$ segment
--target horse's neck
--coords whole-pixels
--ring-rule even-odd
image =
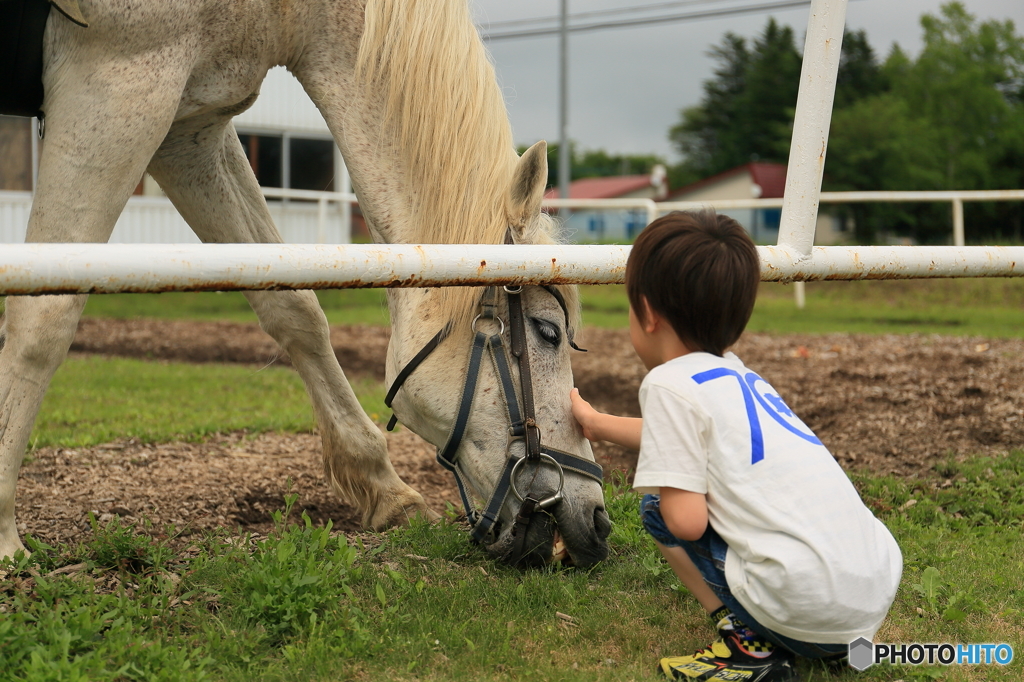
[[[330,9],[329,26],[317,35],[317,43],[305,50],[295,72],[327,121],[347,162],[367,225],[376,241],[394,243],[475,243],[501,240],[491,233],[499,229],[511,171],[517,159],[500,90],[463,0],[433,0],[429,3],[406,4],[400,0],[370,0],[356,12]],[[364,12],[369,35],[362,37]],[[403,30],[401,22],[416,22]]]

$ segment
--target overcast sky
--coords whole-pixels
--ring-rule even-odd
[[[714,63],[707,55],[708,47],[719,43],[727,30],[750,39],[762,30],[770,14],[761,13],[668,24],[570,34],[569,136],[585,149],[603,149],[615,153],[657,153],[674,161],[678,160],[667,138],[667,130],[679,120],[679,109],[700,103],[703,81],[711,77]],[[552,36],[496,41],[489,45],[508,107],[517,143],[529,144],[541,139],[558,141],[558,37]],[[942,0],[850,0],[847,15],[847,29],[863,30],[881,60],[895,41],[912,56],[917,54],[922,45],[919,18],[926,13],[938,14]],[[471,0],[478,23],[485,33],[492,22],[558,15],[560,0]],[[969,12],[981,19],[1013,19],[1018,34],[1024,33],[1024,0],[963,0]],[[651,4],[657,0],[569,0],[569,13]],[[801,52],[808,15],[808,7],[771,12],[778,22],[794,27]],[[696,9],[684,7],[661,11],[671,13]],[[714,6],[714,0],[698,7]]]

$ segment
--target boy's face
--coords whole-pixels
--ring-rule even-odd
[[[640,320],[632,306],[629,310],[629,320],[630,340],[637,354],[646,368],[650,370],[670,360],[692,352],[679,337],[668,322],[652,310],[646,299],[641,296],[641,303],[644,309],[644,321]]]

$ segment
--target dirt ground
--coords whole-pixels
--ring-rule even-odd
[[[929,479],[946,460],[980,454],[999,455],[1024,445],[1024,340],[928,336],[877,336],[838,334],[822,336],[747,334],[734,350],[748,366],[770,382],[847,469]],[[338,529],[358,529],[359,513],[338,501],[322,479],[319,438],[311,434],[234,434],[195,443],[145,444],[127,440],[84,449],[43,448],[34,452],[21,471],[17,503],[18,528],[48,542],[73,542],[88,526],[87,515],[91,510],[102,523],[118,515],[127,521],[151,520],[157,533],[172,523],[183,536],[201,529],[229,526],[264,531],[288,489],[300,496],[295,511],[304,510],[316,521],[332,519]],[[83,319],[71,352],[193,362],[288,363],[288,359],[254,323]],[[577,387],[599,410],[639,417],[636,395],[644,370],[631,348],[626,330],[588,329],[579,341],[591,352],[573,354]],[[451,478],[434,461],[432,448],[406,429],[387,435],[392,462],[399,474],[438,510],[459,501]],[[332,328],[332,344],[347,375],[383,378],[388,329],[355,326]],[[636,453],[602,443],[594,449],[605,470],[629,471],[635,465]]]

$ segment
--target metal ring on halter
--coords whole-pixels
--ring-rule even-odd
[[[514,295],[519,294],[523,291],[523,286],[521,285],[514,286],[504,285],[503,290],[508,294]]]
[[[553,495],[537,503],[536,507],[539,509],[544,509],[557,503],[562,500],[562,492],[564,484],[564,471],[561,465],[553,458],[545,453],[541,453],[540,456],[541,461],[548,461],[557,469],[559,480],[557,489]],[[521,502],[524,501],[524,497],[519,491],[516,485],[516,477],[518,468],[526,461],[527,457],[522,457],[516,461],[512,468],[510,476],[510,481],[512,490],[515,495]]]
[[[499,335],[503,334],[505,329],[504,323],[500,317],[492,317],[494,318],[489,319],[495,319],[500,323],[500,328]],[[483,315],[479,313],[474,319],[471,326],[474,332],[478,331],[476,328],[476,324]]]

